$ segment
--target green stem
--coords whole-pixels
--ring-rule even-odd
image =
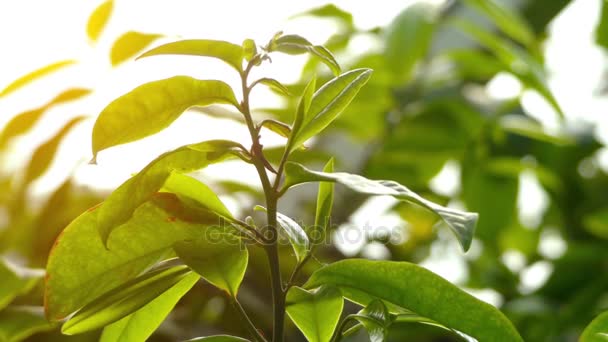
[[[270,267],[273,304],[273,342],[283,341],[284,316],[285,312],[285,298],[283,293],[277,242],[278,233],[276,216],[277,212],[277,202],[276,189],[271,184],[265,168],[265,161],[259,139],[259,132],[254,125],[251,114],[249,104],[249,97],[251,89],[247,84],[248,75],[255,63],[253,59],[248,64],[245,70],[241,75],[242,84],[243,100],[241,106],[241,110],[245,118],[247,126],[251,136],[252,142],[251,154],[253,163],[258,173],[265,194],[267,211],[267,219],[270,236],[268,243],[265,249]],[[280,179],[280,173],[276,176]]]
[[[236,298],[232,298],[232,303],[235,308],[240,315],[243,320],[246,324],[246,326],[250,334],[256,341],[267,342],[267,341],[264,337],[255,326],[240,303]]]

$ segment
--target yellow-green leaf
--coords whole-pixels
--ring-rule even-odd
[[[93,129],[93,139],[92,146],[94,155],[107,148],[141,139],[147,136],[157,133],[167,127],[187,109],[193,106],[203,106],[215,103],[221,103],[232,104],[238,107],[238,103],[230,86],[219,80],[199,80],[186,76],[177,76],[171,78],[147,83],[138,87],[110,103],[100,114]]]
[[[333,204],[334,192],[334,184],[329,182],[320,182],[317,198],[314,229],[312,233],[309,233],[314,243],[318,244],[324,242],[327,230],[329,227],[331,220],[331,213]],[[334,160],[332,157],[326,164],[323,169],[323,172],[328,173],[332,173],[334,170]]]
[[[168,43],[152,49],[139,56],[138,59],[151,56],[162,55],[188,55],[210,57],[219,59],[227,63],[240,72],[242,71],[242,63],[244,56],[243,47],[229,42],[217,40],[212,40],[195,39],[191,40],[185,40]]]
[[[341,294],[336,288],[330,287],[321,287],[313,291],[309,291],[299,287],[291,287],[286,297],[286,312],[294,323],[306,337],[309,342],[329,342],[338,323],[343,307],[343,299]]]
[[[50,64],[29,73],[19,78],[11,83],[3,89],[0,93],[0,97],[5,96],[19,89],[24,86],[33,81],[57,70],[76,63],[76,60],[65,60]]]
[[[136,55],[154,41],[161,37],[163,35],[142,33],[133,31],[129,31],[118,38],[114,43],[111,49],[110,58],[112,66],[115,66]]]
[[[114,2],[111,0],[107,0],[101,4],[93,11],[88,20],[86,29],[88,37],[93,41],[97,41],[102,31],[106,25],[112,13]]]
[[[30,269],[19,266],[4,259],[0,259],[0,279],[3,279],[0,283],[0,311],[4,308],[16,297],[30,291],[44,275],[44,270]]]
[[[44,316],[43,308],[35,306],[10,306],[0,312],[0,341],[7,342],[16,342],[25,340],[33,334],[54,329],[55,325],[47,321]]]
[[[580,337],[579,342],[603,342],[608,341],[608,310],[598,315],[584,330]]]

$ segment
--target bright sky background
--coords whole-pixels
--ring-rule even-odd
[[[188,74],[202,78],[221,78],[234,85],[237,80],[230,69],[219,62],[187,57],[161,57],[126,63],[116,69],[111,68],[109,62],[110,46],[120,34],[130,30],[148,33],[162,33],[168,37],[155,44],[182,38],[213,38],[239,43],[246,38],[253,38],[262,45],[278,30],[300,34],[317,43],[322,43],[336,28],[332,22],[306,19],[286,20],[289,16],[309,8],[326,4],[328,0],[280,1],[124,0],[117,0],[113,16],[97,44],[90,44],[84,32],[89,15],[102,1],[44,0],[20,0],[16,1],[0,1],[0,89],[21,75],[54,61],[74,58],[83,61],[81,65],[59,72],[0,101],[0,125],[6,123],[12,115],[45,103],[61,89],[71,86],[87,86],[97,89],[96,94],[79,104],[68,104],[49,111],[32,135],[17,141],[10,159],[2,168],[14,170],[27,161],[35,143],[51,136],[65,120],[58,121],[53,118],[89,114],[95,115],[110,101],[144,82],[180,74]],[[568,116],[571,129],[592,124],[602,140],[608,144],[608,99],[596,96],[598,83],[605,77],[606,53],[594,45],[593,34],[599,11],[599,0],[576,0],[551,25],[549,39],[546,44],[546,62],[551,76],[550,86]],[[83,183],[112,189],[163,151],[188,143],[217,138],[228,138],[249,144],[243,127],[220,120],[208,120],[203,123],[193,114],[186,114],[165,132],[148,139],[102,152],[96,165],[85,164],[91,158],[90,141],[92,119],[74,132],[63,148],[52,171],[38,182],[37,194],[49,193],[69,171],[67,166],[79,164],[76,176]],[[386,24],[411,1],[359,1],[337,0],[335,4],[353,13],[356,25],[364,30]],[[461,263],[447,263],[459,249],[435,248],[426,266],[454,281],[458,281],[466,272]],[[272,65],[262,68],[265,74],[285,82],[295,81],[304,58],[276,56]],[[522,175],[522,190],[519,197],[529,199],[522,207],[534,206],[528,216],[538,215],[543,209],[544,193],[532,175]],[[525,93],[523,103],[529,114],[540,119],[551,129],[559,129],[550,108],[533,93]],[[517,80],[501,74],[487,87],[491,96],[500,97],[519,91]],[[457,190],[458,167],[448,163],[444,171],[434,181],[434,188]],[[256,178],[241,168],[230,167],[210,170],[208,177],[232,177],[243,180]],[[370,47],[366,40],[356,40],[349,48],[354,54]],[[608,153],[605,148],[594,162],[608,171]],[[378,208],[390,206],[389,202],[377,201],[369,205],[376,209],[362,208],[363,212],[380,212]],[[270,94],[259,91],[260,99],[254,105],[266,105],[274,100]],[[282,141],[274,135],[264,139],[266,144],[278,144]],[[537,276],[530,278],[532,288],[538,281],[538,265],[533,265]],[[370,215],[353,215],[353,220],[370,220]],[[517,256],[508,256],[510,263],[517,263]],[[493,301],[491,293],[486,299]]]

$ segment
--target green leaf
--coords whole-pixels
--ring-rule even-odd
[[[81,116],[71,120],[61,128],[61,130],[50,139],[41,145],[35,150],[25,171],[24,184],[26,185],[37,179],[47,171],[51,164],[54,158],[60,143],[73,127],[86,118]]]
[[[97,41],[102,31],[106,25],[111,15],[113,8],[114,2],[111,0],[107,0],[101,4],[93,11],[88,20],[86,29],[88,37],[93,41]]]
[[[32,269],[21,267],[2,258],[0,260],[0,279],[3,279],[0,283],[0,311],[4,308],[16,297],[20,295],[25,294],[31,290],[44,276],[44,270]]]
[[[608,50],[608,5],[607,1],[602,1],[602,6],[598,24],[595,31],[595,40],[598,45]]]
[[[210,57],[219,59],[227,63],[240,72],[242,71],[242,61],[244,57],[244,51],[242,46],[219,40],[207,40],[198,39],[194,40],[185,40],[168,43],[152,49],[146,52],[136,59],[152,56],[161,55],[188,55]]]
[[[105,327],[99,342],[143,342],[147,340],[163,321],[167,315],[171,312],[177,303],[197,282],[200,278],[197,274],[191,273],[165,292],[135,312]]]
[[[244,57],[247,62],[251,61],[252,58],[258,53],[257,51],[257,47],[255,41],[251,39],[245,39],[242,44],[243,54]]]
[[[45,319],[43,309],[42,307],[22,306],[12,306],[0,311],[0,341],[5,342],[15,342],[22,341],[34,334],[54,329],[54,325],[50,323]]]
[[[286,178],[284,188],[286,189],[297,184],[308,182],[336,182],[340,183],[354,191],[371,195],[386,195],[395,197],[397,199],[412,202],[430,210],[436,214],[445,222],[455,235],[464,251],[468,250],[472,241],[473,236],[478,217],[477,213],[466,212],[442,206],[427,200],[417,194],[406,187],[393,181],[379,180],[370,180],[358,175],[346,173],[329,173],[312,171],[297,163],[288,162],[285,167]]]
[[[322,243],[325,239],[325,235],[330,224],[331,220],[331,214],[334,196],[334,183],[322,182],[319,185],[316,208],[314,230],[315,228],[315,233],[311,235],[314,243]],[[330,173],[334,171],[334,160],[332,157],[326,164],[323,169],[323,172]]]
[[[416,2],[401,12],[392,22],[387,29],[385,40],[385,48],[384,55],[388,66],[394,76],[395,81],[399,83],[409,80],[417,63],[426,56],[431,44],[435,30],[440,9],[440,6],[425,2]]]
[[[608,341],[608,311],[605,311],[596,317],[584,330],[579,340],[581,342],[603,342]]]
[[[583,221],[584,228],[590,233],[599,238],[608,239],[608,208],[604,208],[599,210],[592,212],[584,216]]]
[[[298,133],[304,123],[305,118],[308,112],[312,102],[313,96],[315,92],[316,88],[316,75],[314,75],[309,81],[306,86],[299,101],[293,125],[292,131],[292,135],[288,144],[290,147],[293,142],[294,135]],[[296,149],[297,147],[292,149]]]
[[[218,218],[204,210],[184,204],[176,195],[168,193],[158,193],[134,212],[130,220],[116,229],[113,233],[108,242],[112,249],[107,250],[98,235],[98,222],[99,206],[93,207],[70,223],[57,239],[48,259],[45,292],[45,304],[47,316],[52,321],[60,320],[106,292],[117,287],[140,274],[154,264],[171,256],[171,246],[179,241],[199,238],[205,234],[205,228],[218,223]]]
[[[173,171],[184,173],[201,169],[211,164],[219,162],[243,150],[242,146],[238,143],[225,140],[213,140],[191,145],[187,145],[161,155],[151,162],[135,176],[125,182],[111,194],[101,205],[98,216],[98,230],[103,242],[107,243],[108,238],[113,230],[128,220],[136,209],[162,188]],[[214,199],[210,199],[210,209],[217,210],[226,215],[225,211],[220,208]],[[202,195],[210,191],[204,187],[190,181],[190,185],[198,187],[193,191],[200,191]],[[169,186],[179,186],[173,183]]]
[[[35,124],[39,122],[45,112],[53,107],[53,106],[78,99],[89,94],[92,90],[83,88],[72,88],[61,93],[44,105],[38,108],[26,111],[15,116],[6,124],[0,135],[0,149],[4,149],[11,140],[21,135],[25,134],[34,127]]]
[[[260,123],[260,126],[268,129],[274,132],[283,137],[288,138],[290,137],[292,130],[290,126],[282,122],[271,119],[266,119]]]
[[[173,248],[181,260],[211,284],[225,291],[235,299],[247,268],[248,260],[248,253],[247,249],[238,238],[234,236],[221,231],[214,227],[215,231],[209,232],[204,239],[200,239],[193,241],[183,241],[175,244]]]
[[[328,4],[323,6],[311,9],[307,11],[298,14],[293,17],[305,16],[308,15],[323,18],[333,18],[341,22],[345,25],[347,29],[352,30],[354,29],[354,22],[352,14],[340,8],[333,4]]]
[[[465,3],[469,6],[477,10],[488,17],[492,22],[513,39],[530,48],[535,42],[535,34],[523,17],[522,17],[516,12],[494,0],[466,0]]]
[[[56,62],[40,68],[25,75],[19,78],[11,83],[2,90],[0,92],[0,97],[5,96],[40,78],[67,66],[77,63],[75,60],[64,60],[62,61]]]
[[[330,340],[337,325],[343,308],[343,299],[339,291],[332,287],[326,287],[324,286],[311,292],[299,287],[291,287],[286,296],[286,311],[290,318],[310,342],[326,342]]]
[[[200,337],[185,341],[187,342],[250,342],[250,341],[239,337],[226,335],[217,335],[213,336]]]
[[[110,56],[111,64],[115,66],[131,58],[148,46],[154,41],[161,37],[163,35],[142,33],[133,31],[129,31],[120,36],[114,43],[111,49]]]
[[[110,103],[100,114],[93,129],[93,136],[92,145],[94,157],[102,150],[114,146],[138,140],[161,131],[167,127],[187,109],[193,106],[203,106],[215,103],[224,103],[231,104],[238,108],[238,103],[230,86],[219,80],[199,80],[186,76],[177,76],[170,78],[147,83],[138,87]]]
[[[354,317],[355,318],[360,321],[367,331],[370,337],[370,342],[380,342],[385,341],[388,334],[388,328],[392,323],[393,319],[390,315],[385,305],[381,300],[375,299],[370,302],[367,306],[357,313]]]
[[[162,190],[180,195],[197,201],[200,205],[225,218],[232,221],[234,218],[230,212],[212,190],[203,183],[189,176],[174,172],[165,180]]]
[[[274,91],[279,94],[286,96],[290,96],[291,94],[286,86],[285,86],[278,81],[272,78],[262,78],[256,81],[256,82],[267,86]]]
[[[296,55],[305,53],[309,53],[317,57],[325,64],[329,67],[332,72],[336,76],[340,74],[340,67],[332,53],[323,46],[319,45],[314,45],[306,39],[297,35],[283,35],[274,40],[272,51],[277,51],[292,55]]]
[[[331,80],[325,84],[315,92],[302,124],[302,128],[295,132],[295,137],[293,142],[290,146],[292,151],[302,145],[305,141],[319,133],[338,117],[350,103],[362,87],[370,78],[372,73],[372,69],[356,69],[347,72]]]
[[[421,267],[406,262],[376,261],[357,259],[350,259],[334,263],[317,270],[306,283],[305,288],[313,288],[325,285],[338,287],[347,299],[366,306],[375,299],[380,299],[390,304],[412,311],[417,314],[431,319],[441,324],[469,335],[480,341],[523,341],[510,321],[496,308],[470,295],[444,279]]]
[[[306,233],[302,227],[296,222],[287,216],[277,212],[277,221],[279,225],[287,234],[287,236],[294,250],[296,257],[297,261],[302,261],[307,255],[310,251],[310,242]],[[267,211],[267,209],[263,207],[258,205],[253,209]]]
[[[545,132],[542,126],[537,122],[527,117],[521,116],[502,116],[499,121],[501,127],[504,131],[526,137],[540,141],[548,142],[559,146],[572,145],[576,143],[575,139],[572,137],[561,135],[552,135]]]
[[[61,330],[63,334],[70,335],[78,334],[103,327],[120,319],[136,311],[152,301],[187,277],[193,274],[188,267],[182,265],[174,267],[156,270],[142,275],[100,296],[85,306],[80,310],[63,325]],[[190,277],[189,282],[193,284],[198,277]]]

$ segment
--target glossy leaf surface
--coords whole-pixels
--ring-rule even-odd
[[[385,341],[388,334],[388,329],[393,320],[384,304],[381,300],[372,300],[367,306],[357,313],[354,317],[359,320],[368,332],[371,342],[381,342]]]
[[[445,222],[455,235],[464,250],[468,250],[472,241],[478,217],[477,213],[466,212],[442,206],[423,198],[406,187],[393,181],[377,180],[370,180],[358,175],[338,172],[336,173],[328,173],[309,170],[299,164],[290,162],[286,164],[286,177],[285,188],[298,184],[308,182],[337,182],[357,192],[373,195],[385,195],[392,196],[398,199],[415,203],[428,209],[434,212]]]
[[[227,63],[238,71],[242,71],[242,61],[244,57],[243,47],[238,45],[223,41],[217,40],[210,40],[194,39],[192,40],[185,40],[168,43],[152,49],[139,56],[138,59],[151,56],[162,55],[186,55],[210,57],[219,59]]]
[[[198,279],[197,275],[192,276],[192,273],[187,266],[176,266],[169,268],[156,270],[145,274],[134,279],[100,296],[81,309],[62,326],[62,333],[69,335],[77,334],[103,327],[120,319],[136,311],[155,299],[183,280],[190,275],[189,283],[192,283]]]
[[[111,49],[110,56],[111,64],[115,66],[135,56],[153,42],[163,36],[162,35],[156,34],[141,33],[134,31],[129,31],[120,36],[114,43]]]
[[[163,321],[172,310],[177,303],[196,283],[199,279],[198,275],[191,273],[168,290],[135,312],[105,327],[99,342],[143,342],[147,340]]]
[[[286,232],[288,239],[294,250],[296,257],[297,261],[302,261],[310,251],[310,242],[308,237],[306,233],[302,227],[296,222],[292,219],[287,216],[277,212],[277,222],[282,229]],[[256,206],[256,209],[260,209],[266,211],[266,208],[260,206]]]
[[[421,267],[406,262],[376,261],[357,259],[349,259],[334,263],[317,270],[311,277],[305,286],[307,289],[325,285],[338,287],[347,299],[366,306],[376,298],[431,319],[450,328],[460,331],[481,341],[523,341],[510,321],[496,308],[470,295],[444,279]]]
[[[231,104],[238,107],[237,101],[231,88],[226,83],[216,80],[199,80],[186,76],[177,76],[166,79],[147,83],[138,87],[110,103],[100,114],[93,129],[92,149],[95,157],[99,151],[110,147],[138,140],[161,131],[167,127],[187,109],[193,106],[203,106],[215,103]]]
[[[310,342],[329,342],[337,325],[343,308],[343,299],[339,291],[332,287],[321,287],[317,290],[309,291],[299,287],[292,287],[289,291],[286,298],[286,312],[294,323],[302,332]]]

